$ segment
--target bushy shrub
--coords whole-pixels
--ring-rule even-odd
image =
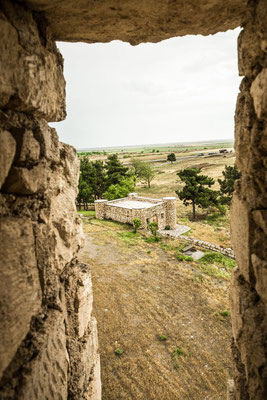
[[[139,218],[135,218],[133,219],[134,233],[136,233],[138,229],[139,228],[140,228],[142,224],[141,220]]]

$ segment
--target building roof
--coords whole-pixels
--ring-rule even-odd
[[[110,206],[115,207],[117,207],[129,209],[144,209],[153,207],[158,205],[163,204],[163,202],[153,203],[146,201],[127,200],[123,200],[123,201],[110,202],[106,203]]]

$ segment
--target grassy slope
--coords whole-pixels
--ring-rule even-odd
[[[181,245],[179,242],[168,241],[157,243],[147,243],[140,234],[134,235],[126,225],[92,219],[84,222],[86,244],[80,258],[84,262],[90,263],[92,270],[94,293],[94,312],[97,319],[102,367],[103,400],[205,400],[216,400],[225,399],[225,386],[229,371],[231,329],[228,311],[228,275],[215,275],[225,267],[212,258],[214,272],[205,269],[205,263],[181,262],[177,261],[177,252]],[[168,340],[160,341],[158,335],[166,335]],[[114,353],[115,349],[124,350],[120,356]]]

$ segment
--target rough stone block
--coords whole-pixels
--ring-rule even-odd
[[[77,215],[74,200],[75,198],[74,189],[67,190],[66,188],[65,192],[59,194],[51,199],[50,206],[45,210],[43,210],[42,217],[45,223],[40,223],[36,228],[36,239],[38,259],[41,268],[45,268],[46,264],[51,262],[51,269],[55,271],[61,271],[65,268],[66,264],[70,263],[82,246],[83,242],[83,236],[81,222]]]
[[[0,129],[0,183],[0,188],[1,188],[8,174],[15,156],[16,148],[16,143],[9,131],[3,130]]]
[[[60,144],[59,139],[57,133],[55,129],[50,127],[45,120],[41,120],[37,122],[37,125],[34,131],[34,134],[40,144],[41,152],[40,156],[45,158],[49,161],[53,161],[55,163],[59,163],[60,159]]]
[[[83,41],[90,43],[117,40],[127,41],[134,45],[144,42],[156,42],[176,36],[183,36],[187,34],[198,34],[207,35],[241,26],[246,10],[246,2],[242,0],[207,0],[203,1],[195,0],[188,1],[176,0],[170,3],[163,1],[142,0],[142,2],[131,0],[121,3],[116,1],[102,2],[94,2],[90,8],[86,0],[69,0],[56,3],[51,0],[23,0],[29,7],[36,11],[42,12],[49,22],[55,40],[68,41]]]
[[[65,109],[65,81],[63,75],[63,60],[56,47],[51,45],[51,41],[49,37],[42,38],[36,22],[33,18],[31,12],[13,2],[2,1],[0,11],[0,52],[1,56],[0,63],[0,108],[5,107],[14,110],[29,113],[36,116],[43,117],[49,121],[58,121],[64,119],[66,114]],[[44,30],[41,34],[45,35]]]
[[[85,397],[91,400],[101,400],[102,396],[101,395],[102,390],[101,381],[101,373],[100,356],[98,355],[97,357],[95,366],[93,372],[93,377],[91,381],[88,389],[85,394]]]
[[[249,222],[248,211],[244,202],[241,201],[236,194],[234,194],[231,206],[231,233],[232,243],[236,260],[241,272],[244,276],[247,281],[251,280],[250,279],[249,275],[250,263],[250,246],[249,242],[250,238],[249,227]]]
[[[77,316],[78,328],[77,326],[79,338],[83,336],[88,326],[91,316],[93,300],[92,284],[91,275],[89,271],[80,271],[78,277],[77,275],[78,280],[77,282],[78,284],[74,301],[74,305]]]
[[[40,155],[40,146],[39,142],[35,139],[32,131],[30,130],[25,130],[25,131],[21,138],[21,146],[19,152],[18,157],[16,161],[18,163],[29,164],[36,163],[39,161]]]
[[[234,267],[232,274],[232,278],[230,292],[230,293],[231,315],[233,336],[236,341],[236,337],[237,338],[241,331],[243,326],[242,317],[242,307],[240,297],[240,293],[241,289],[238,280],[240,276],[240,273],[237,267],[235,269]]]
[[[98,362],[99,358],[97,352],[98,348],[97,329],[97,324],[95,318],[92,318],[90,323],[86,334],[77,342],[70,345],[68,349],[69,349],[71,364],[71,377],[70,388],[71,398],[76,400],[80,400],[90,387],[90,382],[94,377],[94,372]]]
[[[251,96],[249,91],[250,87],[247,81],[245,77],[240,86],[240,92],[237,99],[235,114],[235,141],[236,159],[236,163],[238,167],[243,173],[250,169],[251,161],[252,156],[250,151],[251,143],[251,129],[253,125],[255,119],[255,115],[253,109],[253,100]]]
[[[267,68],[264,68],[258,75],[252,83],[250,92],[253,98],[254,103],[254,107],[258,118],[261,119],[267,118]]]
[[[42,328],[42,332],[37,337],[36,350],[36,356],[28,363],[24,367],[26,368],[22,371],[23,377],[22,384],[19,389],[19,394],[18,398],[21,400],[51,399],[58,399],[65,400],[68,398],[67,391],[68,378],[69,358],[66,347],[66,341],[65,326],[63,314],[56,311],[50,311],[49,315]]]
[[[267,285],[267,263],[266,261],[261,259],[254,254],[252,254],[251,258],[254,272],[256,280],[255,289],[256,287],[257,292],[262,299],[265,304],[267,305],[267,289],[266,291]]]
[[[252,212],[253,218],[256,224],[262,229],[266,236],[267,234],[267,210],[263,209],[265,210],[256,210]]]
[[[0,343],[0,376],[12,359],[18,347],[28,332],[30,323],[32,317],[38,310],[41,305],[41,294],[37,264],[35,253],[35,244],[31,221],[18,218],[7,217],[1,219],[0,258],[2,261],[0,275],[1,308]]]
[[[256,27],[257,32],[262,42],[266,42],[267,44],[267,28],[266,30],[267,24],[267,4],[265,0],[258,0],[256,4],[255,5],[256,10],[254,23]],[[265,51],[267,50],[265,47]]]
[[[91,275],[90,267],[86,264],[76,263],[69,268],[66,272],[65,281],[65,289],[67,302],[67,306],[69,311],[69,318],[68,322],[69,330],[73,332],[73,335],[77,335],[78,339],[79,338],[83,337],[88,327],[91,317],[93,298]]]
[[[30,169],[26,168],[16,167],[12,167],[12,168],[3,186],[3,192],[10,193],[26,195],[44,192],[48,186],[48,175],[49,171],[45,162],[42,162]]]
[[[257,34],[253,25],[247,25],[240,33],[238,40],[238,61],[239,75],[244,76],[249,76],[253,75],[254,69],[258,62],[261,56],[261,49]]]
[[[227,399],[225,400],[236,400],[235,394],[235,390],[234,381],[233,379],[229,379],[227,383]]]

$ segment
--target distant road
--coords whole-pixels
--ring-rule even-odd
[[[141,161],[146,163],[150,163],[165,162],[161,165],[165,164],[170,163],[172,162],[165,160],[167,159],[162,158],[161,159],[157,159],[141,160]],[[186,159],[189,159],[199,157],[196,155],[193,155],[189,156],[177,157],[175,162],[172,163],[178,163],[176,162],[182,161]],[[128,165],[132,163],[130,162],[125,162],[124,165]]]

